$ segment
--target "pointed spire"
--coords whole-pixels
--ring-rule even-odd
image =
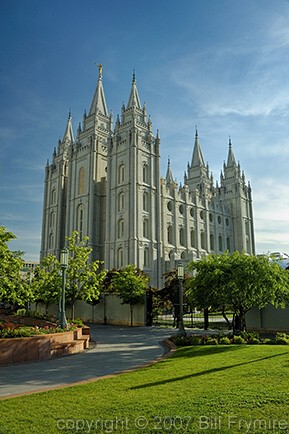
[[[166,176],[166,184],[169,185],[169,184],[174,183],[174,181],[170,165],[170,158],[168,158],[168,164]]]
[[[135,71],[133,71],[133,77],[131,90],[129,100],[127,105],[127,109],[135,107],[141,109],[141,105],[140,101],[136,84],[135,73]]]
[[[102,65],[97,65],[99,69],[99,72],[97,85],[92,102],[89,113],[89,115],[96,114],[100,112],[106,116],[108,116],[108,112],[105,98],[103,86],[102,81]]]
[[[236,166],[236,162],[232,148],[231,137],[229,137],[229,149],[227,163],[227,167],[229,167]]]
[[[200,144],[199,140],[197,127],[196,126],[195,139],[194,148],[192,157],[191,166],[192,167],[201,166],[205,167],[204,159],[202,153]]]
[[[69,114],[67,123],[65,132],[63,137],[62,142],[71,143],[75,142],[74,141],[74,138],[72,126],[72,122],[71,111],[69,111]]]

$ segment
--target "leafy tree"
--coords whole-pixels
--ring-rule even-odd
[[[111,291],[115,293],[119,296],[122,301],[122,304],[130,304],[131,322],[131,326],[133,326],[133,309],[135,305],[139,303],[143,303],[146,291],[149,281],[149,276],[135,266],[130,264],[123,268],[122,269],[116,270],[112,273],[110,285]]]
[[[5,226],[0,226],[0,300],[8,302],[20,306],[24,306],[26,302],[31,299],[31,292],[25,280],[21,279],[20,272],[23,266],[23,261],[17,251],[15,254],[9,249],[7,243],[17,237],[11,232],[7,232]]]
[[[46,314],[48,314],[48,307],[50,303],[58,303],[61,295],[61,281],[60,266],[59,262],[54,255],[49,255],[43,258],[39,266],[35,268],[34,276],[31,283],[32,288],[34,296],[36,302],[43,302],[46,306]]]
[[[74,319],[75,300],[80,299],[93,304],[99,297],[101,289],[102,281],[104,279],[106,272],[104,271],[100,271],[100,261],[89,262],[89,260],[92,249],[87,246],[88,237],[86,237],[80,241],[78,232],[74,231],[71,236],[67,238],[68,242],[69,258],[66,281],[67,287],[66,291],[67,299],[71,302],[72,308],[72,318]]]
[[[200,307],[225,310],[226,309],[232,309],[234,316],[234,328],[239,331],[245,329],[245,314],[253,307],[261,308],[271,304],[277,307],[285,307],[288,300],[289,288],[289,273],[268,258],[264,256],[257,257],[238,252],[234,252],[231,256],[227,253],[220,255],[210,255],[207,257],[203,257],[201,261],[194,261],[189,264],[188,269],[193,272],[193,276],[189,280],[187,284],[187,294],[192,301]]]

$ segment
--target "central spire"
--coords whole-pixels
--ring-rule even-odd
[[[106,116],[108,116],[108,112],[105,98],[103,86],[102,81],[102,76],[103,66],[104,65],[100,64],[95,65],[98,67],[99,72],[97,85],[92,102],[89,113],[89,115],[96,114],[99,112],[105,115]]]
[[[133,70],[133,74],[132,85],[129,100],[127,105],[127,109],[135,107],[141,109],[141,105],[140,101],[136,84],[135,71],[136,70]]]
[[[192,167],[202,166],[203,167],[205,166],[204,159],[202,153],[200,144],[199,140],[197,127],[196,126],[195,139],[194,148],[192,157],[191,166]]]

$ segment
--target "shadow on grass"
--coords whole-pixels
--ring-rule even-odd
[[[244,348],[238,345],[220,345],[216,346],[210,345],[206,346],[200,345],[198,345],[193,347],[189,346],[187,347],[183,347],[172,356],[172,358],[191,358],[203,356],[214,355],[220,353],[226,353],[238,350],[242,348]]]
[[[288,351],[281,353],[248,361],[220,367],[205,370],[191,374],[181,376],[173,378],[147,383],[142,385],[136,386],[130,388],[131,390],[135,390],[144,388],[157,386],[176,382],[177,381],[182,381],[191,378],[200,377],[200,376],[212,374],[218,372],[226,371],[233,368],[259,362],[264,360],[271,359],[285,355],[288,355]],[[210,347],[212,348],[202,348],[203,351],[206,351],[206,355],[212,355],[218,353],[216,352],[220,352],[221,348]],[[228,348],[224,348],[225,352]],[[196,356],[201,354],[196,353]],[[182,357],[181,355],[178,357]],[[236,347],[239,348],[241,347]]]

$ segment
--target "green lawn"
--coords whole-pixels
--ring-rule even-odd
[[[289,433],[289,347],[276,345],[231,345],[229,346],[202,346],[180,349],[171,357],[149,367],[133,372],[79,386],[0,401],[0,433],[32,434],[75,433],[176,433],[180,432],[197,433],[273,433]]]

